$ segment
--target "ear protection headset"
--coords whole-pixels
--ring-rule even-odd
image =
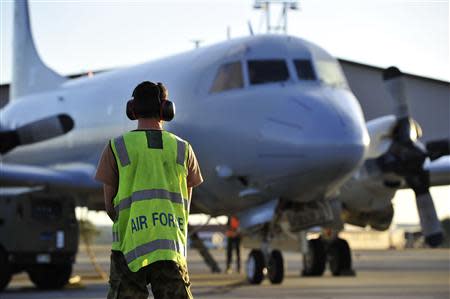
[[[161,82],[157,82],[158,92],[158,98],[160,105],[160,119],[164,121],[170,121],[174,118],[175,114],[175,104],[167,99],[164,95],[164,90],[165,88]],[[160,97],[163,96],[162,98]]]
[[[157,96],[160,107],[159,116],[160,120],[166,121],[170,121],[174,118],[175,114],[175,104],[164,97],[164,87],[162,83],[158,82],[155,87],[157,87]],[[150,110],[140,107],[142,109],[137,109],[139,108],[136,101],[134,97],[134,91],[133,96],[127,103],[126,107],[126,111],[127,117],[131,120],[135,120],[138,118],[148,117],[152,116]]]

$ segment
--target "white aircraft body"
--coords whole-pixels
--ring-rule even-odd
[[[305,243],[305,230],[318,225],[339,230],[344,222],[386,230],[392,221],[392,199],[397,189],[411,187],[417,171],[429,174],[430,183],[418,183],[426,192],[416,191],[425,236],[441,235],[441,231],[428,190],[429,185],[448,184],[449,164],[440,160],[422,165],[429,153],[414,138],[406,140],[401,133],[404,127],[408,136],[419,131],[419,126],[410,119],[399,73],[387,73],[386,83],[393,86],[393,95],[398,104],[395,114],[366,123],[359,103],[351,91],[336,59],[314,44],[292,36],[260,35],[235,39],[144,64],[69,80],[58,75],[43,64],[35,49],[30,31],[27,1],[15,1],[14,64],[10,103],[1,111],[0,132],[2,148],[0,181],[3,186],[45,187],[46,194],[70,196],[80,205],[99,210],[104,208],[101,187],[93,178],[101,151],[110,139],[136,128],[136,123],[126,119],[125,106],[135,85],[145,80],[163,82],[168,87],[170,98],[178,106],[175,120],[165,124],[165,129],[190,141],[196,153],[206,182],[194,191],[190,213],[202,212],[213,216],[237,214],[241,220],[242,230],[261,240],[261,249],[251,251],[246,274],[252,283],[261,283],[264,268],[268,268],[270,280],[274,283],[282,282],[284,270],[281,253],[277,250],[269,250],[271,241],[286,234],[294,235]],[[304,247],[304,275],[322,275],[328,254],[332,274],[339,275],[351,271],[351,258],[347,243],[335,234],[328,242],[322,238],[308,241]],[[402,166],[411,164],[405,149],[422,149],[420,167],[404,172]]]

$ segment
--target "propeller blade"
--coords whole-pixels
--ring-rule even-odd
[[[443,239],[443,230],[440,222],[437,216],[436,210],[431,196],[427,189],[427,192],[420,194],[416,194],[416,202],[423,234],[425,238],[425,242],[432,247],[438,246],[442,243]]]
[[[406,92],[405,83],[403,79],[403,74],[398,68],[394,67],[390,67],[383,71],[383,79],[385,83],[386,88],[389,92],[394,101],[394,112],[398,119],[409,118],[410,114]]]
[[[443,241],[443,229],[437,215],[433,200],[429,191],[430,181],[430,176],[428,172],[423,170],[415,175],[407,176],[406,180],[409,186],[414,190],[416,197],[416,203],[423,235],[425,236],[425,241],[429,246],[434,247],[439,246]]]
[[[73,120],[69,115],[64,114],[57,115],[38,120],[25,125],[14,130],[0,132],[0,153],[4,154],[15,148],[15,147],[34,143],[57,137],[65,134],[74,128],[74,124]]]
[[[394,101],[394,111],[397,119],[397,123],[393,133],[393,140],[388,151],[376,160],[383,172],[392,172],[404,178],[410,188],[414,190],[416,197],[416,202],[423,234],[428,245],[435,247],[441,244],[443,240],[443,231],[437,215],[435,207],[429,191],[430,183],[430,175],[428,171],[424,170],[424,164],[427,157],[433,158],[449,152],[449,143],[445,144],[441,142],[429,143],[426,150],[415,141],[421,134],[420,126],[411,119],[410,112],[406,92],[405,82],[401,71],[395,67],[389,67],[383,73],[383,79],[387,89]]]

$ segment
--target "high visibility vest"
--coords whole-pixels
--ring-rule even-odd
[[[117,163],[119,175],[119,184],[117,193],[113,200],[116,217],[112,230],[113,234],[112,250],[121,251],[124,255],[130,270],[134,272],[147,265],[160,260],[172,260],[181,265],[186,265],[186,252],[188,219],[190,202],[188,196],[187,179],[187,167],[188,143],[175,135],[166,131],[149,130],[145,131],[132,131],[109,141]]]
[[[229,227],[226,233],[227,236],[230,237],[236,237],[238,234],[239,226],[240,224],[239,219],[233,216],[231,216],[229,224]]]

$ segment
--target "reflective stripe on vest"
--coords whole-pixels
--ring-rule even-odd
[[[119,175],[119,187],[113,201],[116,217],[112,230],[113,241],[111,249],[121,251],[126,258],[129,269],[134,272],[147,265],[160,260],[172,260],[182,265],[186,265],[187,228],[189,208],[187,181],[187,165],[188,143],[166,131],[149,131],[131,131],[111,141],[111,148],[116,159]]]
[[[140,257],[153,252],[157,250],[171,250],[175,251],[179,253],[185,257],[186,256],[185,247],[184,245],[177,242],[173,240],[162,239],[158,239],[139,246],[133,250],[124,255],[127,263],[131,263],[136,259]]]
[[[185,158],[186,146],[185,142],[181,141],[182,140],[177,140],[177,163],[181,165],[184,165]]]
[[[186,199],[182,198],[182,195],[178,193],[172,192],[162,189],[152,189],[148,190],[142,190],[134,192],[131,197],[126,198],[121,200],[119,204],[114,207],[116,215],[122,210],[129,208],[135,202],[144,200],[165,199],[169,200],[174,203],[178,204],[182,204],[185,210],[189,212],[189,206],[190,202]]]
[[[113,242],[119,242],[119,233],[114,231],[113,230],[112,235]]]
[[[114,139],[114,143],[119,157],[120,162],[122,166],[126,166],[130,164],[130,160],[129,157],[124,141],[123,136],[121,136]],[[184,165],[186,149],[186,145],[184,141],[178,140],[177,141],[177,163],[181,165]]]
[[[123,136],[121,136],[119,137],[114,139],[114,144],[116,148],[120,162],[122,167],[126,166],[130,164],[130,162],[127,150],[125,144]]]

